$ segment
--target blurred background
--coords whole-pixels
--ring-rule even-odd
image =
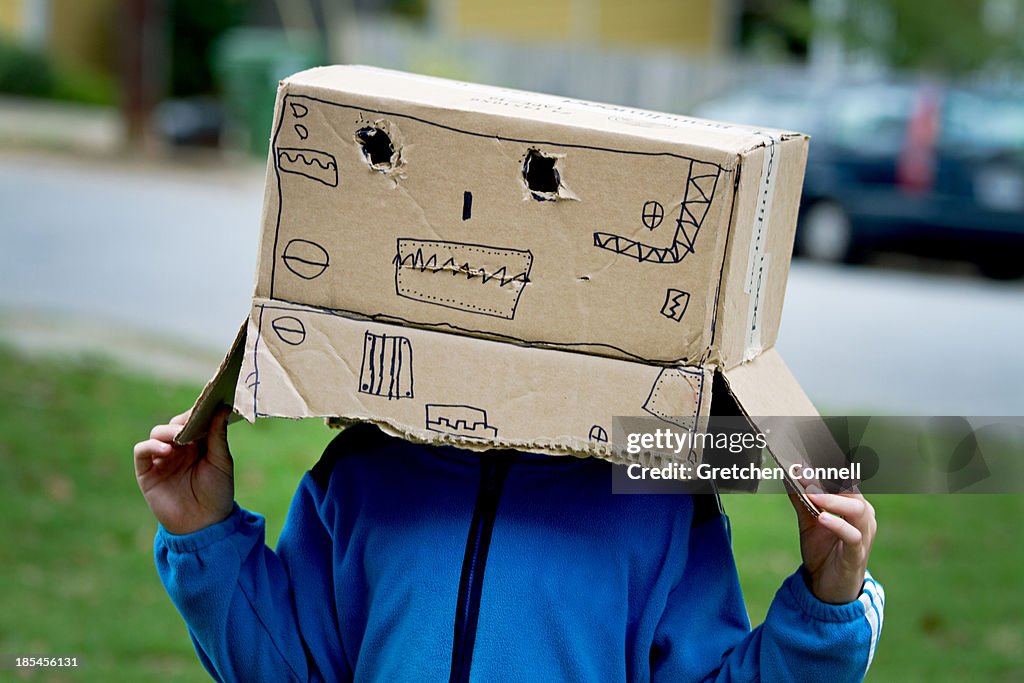
[[[205,680],[182,625],[158,584],[150,555],[154,524],[131,478],[130,445],[146,436],[151,425],[187,408],[216,365],[248,309],[255,263],[264,170],[276,83],[295,71],[326,63],[361,63],[631,106],[807,132],[813,137],[779,348],[810,396],[825,413],[876,415],[1023,415],[1024,399],[1024,0],[522,0],[516,3],[458,0],[0,0],[0,401],[0,655],[79,655],[79,670],[13,673],[38,680]],[[889,607],[873,680],[1024,680],[1023,499],[1019,496],[879,496],[880,531],[872,570],[888,588]],[[240,502],[267,514],[273,543],[295,485],[331,435],[320,423],[264,422],[233,427]],[[799,561],[789,503],[783,497],[729,497],[737,556],[753,623],[761,621],[775,588]]]

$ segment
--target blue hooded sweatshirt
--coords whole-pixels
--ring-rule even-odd
[[[186,535],[173,535],[160,527],[154,545],[159,576],[185,621],[203,666],[217,681],[758,681],[860,681],[868,668],[882,624],[884,592],[868,577],[859,600],[838,606],[814,598],[800,569],[783,582],[762,625],[751,631],[730,546],[729,526],[714,495],[612,495],[612,465],[600,460],[532,455],[508,451],[470,452],[450,447],[414,445],[362,424],[342,432],[300,483],[275,552],[264,544],[264,518],[238,507],[222,522]]]

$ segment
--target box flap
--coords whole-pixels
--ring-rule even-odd
[[[203,435],[215,411],[222,405],[233,405],[236,385],[240,371],[247,333],[248,319],[241,326],[228,352],[212,378],[206,385],[193,406],[190,417],[184,427],[175,438],[175,443],[180,445],[190,442]]]
[[[763,434],[771,455],[786,473],[787,481],[796,491],[806,506],[814,513],[818,513],[816,507],[806,498],[803,485],[789,476],[790,465],[810,465],[804,454],[810,437],[817,439],[829,434],[818,412],[776,350],[771,348],[752,361],[722,372],[725,387],[751,425]],[[796,421],[791,418],[805,418]]]
[[[610,438],[614,416],[648,414],[670,425],[689,418],[685,425],[709,414],[711,370],[696,366],[664,367],[555,350],[534,348],[345,316],[334,311],[256,298],[251,324],[234,405],[245,417],[334,417],[372,422],[392,433],[414,441],[454,443],[469,449],[505,447],[550,454],[593,455],[615,459]]]
[[[776,350],[773,348],[766,351],[752,361],[725,371],[724,375],[728,389],[747,416],[790,416],[794,417],[817,416],[818,412]]]

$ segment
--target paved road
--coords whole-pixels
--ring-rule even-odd
[[[248,309],[253,278],[263,177],[260,168],[156,167],[152,165],[74,161],[63,158],[9,153],[0,155],[0,237],[0,307],[26,307],[92,319],[116,331],[125,325],[217,350],[225,349]],[[1024,283],[1003,284],[972,277],[816,266],[798,262],[791,272],[779,348],[812,398],[830,412],[883,412],[909,414],[1024,415]]]
[[[88,316],[141,329],[162,332],[201,344],[226,348],[250,307],[262,196],[262,180],[257,168],[225,171],[201,166],[167,169],[140,163],[69,162],[63,158],[1,155],[0,160],[0,197],[3,243],[0,277],[0,306],[20,305]]]

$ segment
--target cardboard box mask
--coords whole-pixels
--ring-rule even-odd
[[[302,72],[280,83],[266,183],[258,270],[252,308],[222,366],[203,392],[181,440],[198,436],[215,406],[228,402],[242,417],[336,417],[372,421],[390,432],[421,441],[448,441],[475,448],[501,446],[546,452],[615,456],[608,447],[613,415],[649,415],[684,428],[711,411],[712,379],[744,415],[814,414],[813,407],[774,351],[792,246],[807,146],[805,136],[352,66],[333,66]]]

